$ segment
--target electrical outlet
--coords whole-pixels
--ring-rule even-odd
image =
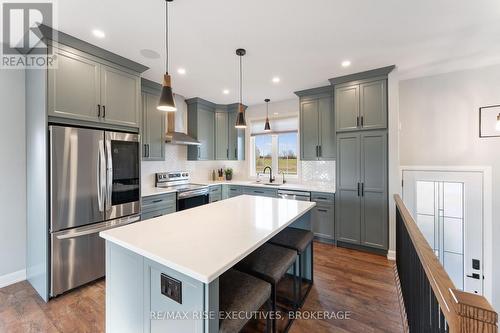
[[[182,282],[178,280],[166,275],[167,274],[161,274],[161,293],[167,297],[175,301],[180,304],[182,304]]]

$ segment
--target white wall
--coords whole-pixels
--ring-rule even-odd
[[[2,214],[0,221],[0,285],[5,275],[25,270],[26,244],[26,161],[25,136],[25,78],[23,70],[1,70],[0,81],[1,120],[0,141],[0,154],[1,158],[0,171],[2,178],[0,188],[0,210]]]
[[[399,90],[400,100],[400,165],[431,165],[470,166],[474,165],[491,166],[493,171],[493,285],[493,304],[498,311],[500,307],[500,259],[500,202],[500,138],[479,138],[479,107],[489,105],[500,104],[500,65],[499,65],[401,81]]]

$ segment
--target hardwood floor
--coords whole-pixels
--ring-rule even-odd
[[[303,313],[307,311],[341,311],[350,313],[350,319],[294,320],[290,333],[331,332],[402,332],[402,322],[394,279],[392,263],[379,256],[319,243],[315,243],[315,283],[302,309]],[[22,282],[0,289],[0,332],[12,333],[23,332],[59,332],[66,333],[87,332],[91,333],[104,332],[105,281],[101,280],[44,303],[27,282]]]

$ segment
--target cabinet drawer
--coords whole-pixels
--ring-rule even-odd
[[[142,201],[142,211],[153,211],[170,207],[176,207],[176,193],[167,193],[169,194],[164,194],[145,197]]]
[[[277,197],[277,190],[275,189],[262,188],[250,187],[245,187],[243,191],[244,194],[259,196],[272,197]]]
[[[312,192],[311,195],[311,201],[318,202],[316,203],[321,203],[329,205],[334,205],[334,194],[328,193]]]
[[[315,235],[316,236],[328,239],[334,239],[334,207],[329,205],[321,206],[323,205],[319,205],[313,208],[312,215],[312,228]]]
[[[171,206],[163,209],[152,211],[148,211],[144,212],[144,210],[141,214],[141,220],[145,220],[161,216],[173,213],[176,211],[175,207]]]
[[[217,185],[213,186],[210,186],[209,189],[210,194],[215,193],[220,193],[222,192],[221,185]]]
[[[238,196],[242,194],[243,194],[243,190],[241,186],[235,185],[230,185],[228,188],[228,196],[231,197]]]

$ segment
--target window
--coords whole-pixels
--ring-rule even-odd
[[[255,137],[255,141],[254,145],[255,149],[255,173],[262,173],[265,167],[268,166],[272,167],[272,135],[260,135]]]
[[[251,169],[251,176],[255,176],[259,173],[263,173],[265,167],[271,167],[275,176],[279,173],[284,173],[289,176],[293,177],[298,175],[298,135],[297,131],[298,125],[298,118],[294,117],[275,119],[271,121],[271,126],[273,132],[264,132],[264,121],[256,121],[252,122],[251,133],[252,136],[251,141],[253,155]]]
[[[297,175],[297,133],[284,133],[278,135],[278,170],[281,174],[283,172],[286,174]]]

